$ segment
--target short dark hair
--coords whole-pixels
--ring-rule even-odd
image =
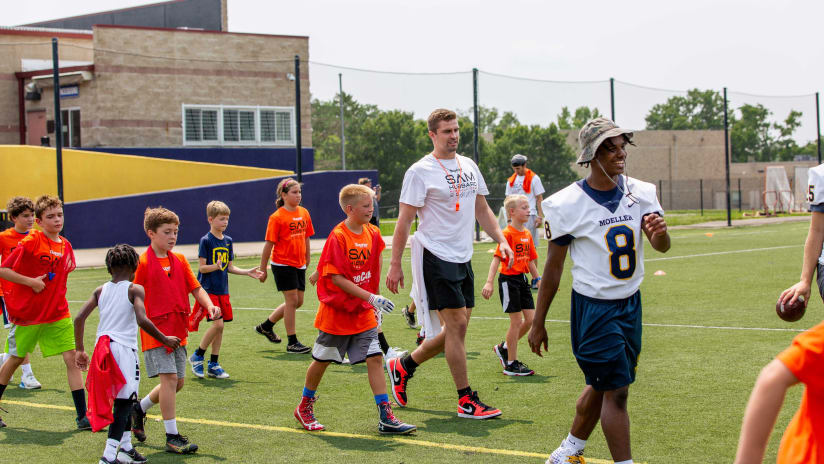
[[[122,268],[128,269],[133,272],[138,268],[139,257],[135,249],[131,246],[127,244],[118,244],[108,250],[105,259],[106,266],[109,273],[112,273],[112,269]]]
[[[48,209],[57,207],[62,208],[63,202],[58,198],[54,196],[48,195],[42,195],[35,200],[34,205],[34,210],[36,218],[42,219],[42,214]]]
[[[13,219],[28,210],[35,211],[33,202],[27,197],[20,196],[16,196],[10,200],[7,204],[7,211],[10,218]]]
[[[449,121],[457,119],[457,115],[454,111],[440,108],[433,111],[429,116],[427,122],[428,130],[432,132],[437,132],[438,125],[442,121]]]
[[[179,217],[173,212],[161,206],[154,208],[147,208],[144,213],[144,229],[147,233],[149,230],[156,232],[159,227],[164,224],[171,224],[178,225],[180,224]]]

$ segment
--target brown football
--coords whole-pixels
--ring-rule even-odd
[[[786,304],[782,304],[779,300],[776,304],[776,312],[781,319],[788,322],[794,322],[799,320],[805,315],[806,303],[804,300],[803,296],[799,296],[794,302],[787,302]]]

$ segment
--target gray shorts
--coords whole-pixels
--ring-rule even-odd
[[[382,355],[378,338],[377,327],[369,330],[360,333],[349,335],[335,335],[320,331],[312,349],[312,358],[320,362],[327,362],[342,363],[344,355],[348,355],[350,365],[363,362],[369,357]]]
[[[143,352],[146,369],[146,373],[149,378],[157,377],[160,374],[177,374],[177,378],[184,378],[185,375],[187,355],[186,348],[182,345],[169,354],[164,346],[160,346]]]

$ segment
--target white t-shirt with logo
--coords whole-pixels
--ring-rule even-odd
[[[574,183],[544,200],[541,205],[545,216],[545,228],[550,240],[567,241],[573,265],[572,269],[573,289],[580,294],[593,298],[612,300],[626,298],[633,295],[640,287],[644,274],[644,250],[642,225],[644,216],[655,213],[663,216],[663,210],[658,200],[655,185],[632,178],[622,176],[620,184],[626,184],[632,199],[619,192],[608,202],[599,203],[584,180]]]
[[[416,235],[421,241],[424,247],[437,257],[447,262],[462,263],[470,261],[472,256],[476,196],[489,194],[487,186],[477,166],[471,158],[456,154],[456,158],[436,160],[430,153],[412,165],[405,173],[400,198],[401,202],[418,208],[419,223]],[[460,191],[459,210],[455,208]]]
[[[507,196],[521,194],[526,196],[529,202],[530,212],[531,215],[537,215],[536,198],[537,195],[543,195],[545,190],[539,177],[537,174],[533,174],[530,193],[526,193],[522,187],[526,176],[517,176],[511,186],[507,179],[505,193]]]

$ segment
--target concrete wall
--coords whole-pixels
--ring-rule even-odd
[[[92,35],[80,33],[62,33],[35,31],[27,31],[8,29],[0,29],[0,42],[5,44],[12,43],[27,44],[16,46],[0,46],[0,144],[20,144],[19,132],[20,128],[18,94],[18,81],[14,73],[23,71],[21,60],[26,59],[51,60],[52,55],[51,46],[51,37],[58,36],[58,51],[61,59],[69,61],[84,61],[89,62],[93,61],[92,42]]]
[[[260,241],[264,239],[268,217],[275,209],[275,189],[282,176],[237,183],[167,191],[149,194],[89,201],[67,203],[64,208],[66,217],[64,234],[72,243],[75,248],[95,248],[108,247],[117,243],[146,244],[148,240],[142,226],[144,209],[161,205],[176,212],[181,220],[178,244],[198,243],[200,239],[209,229],[205,211],[206,204],[212,200],[220,200],[226,203],[232,210],[227,234],[237,242]],[[310,213],[315,231],[315,238],[325,238],[336,224],[346,217],[338,205],[338,192],[343,185],[356,182],[361,177],[377,178],[377,171],[335,171],[305,174],[303,178],[303,205]]]
[[[288,174],[288,171],[193,162],[124,155],[116,155],[68,149],[63,151],[64,187],[64,197],[67,202],[72,202],[116,196],[140,194],[172,189],[186,188],[264,178]],[[24,195],[32,198],[46,193],[57,194],[57,182],[55,149],[16,145],[12,146],[0,146],[0,166],[13,168],[0,170],[0,201],[4,202],[15,195]]]
[[[89,29],[98,24],[141,26],[171,28],[185,27],[212,30],[225,30],[224,23],[226,0],[177,0],[116,10],[58,19],[28,24],[26,26],[79,29]]]

